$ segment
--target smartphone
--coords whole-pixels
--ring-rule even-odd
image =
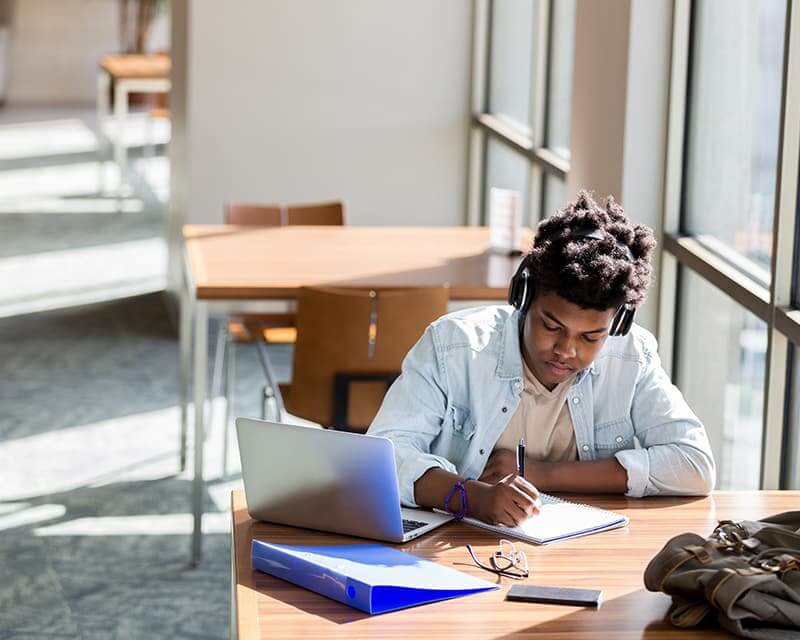
[[[513,584],[505,598],[511,601],[519,601],[600,608],[602,591],[596,590],[577,588],[547,587],[533,585]]]

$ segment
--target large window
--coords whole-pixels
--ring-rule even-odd
[[[566,196],[565,179],[569,169],[571,98],[576,0],[476,0],[475,60],[473,78],[473,122],[470,220],[473,224],[487,221],[490,189],[496,187],[518,190],[522,197],[524,223],[531,225],[564,205]]]
[[[491,9],[491,42],[488,98],[489,112],[504,120],[523,134],[530,136],[532,132],[530,125],[531,105],[531,88],[530,81],[535,64],[534,57],[536,53],[532,31],[538,3],[532,0],[506,0],[499,2],[493,2]]]
[[[767,325],[692,271],[683,269],[680,297],[681,315],[679,329],[677,376],[686,399],[706,427],[718,466],[718,487],[735,487],[741,489],[758,489],[760,481],[764,382],[767,345]]]
[[[790,356],[790,344],[800,342],[800,312],[791,307],[792,266],[798,257],[797,191],[800,144],[800,17],[791,14],[787,0],[680,0],[675,4],[672,82],[673,101],[670,122],[664,248],[677,261],[677,269],[663,274],[661,305],[678,311],[673,333],[660,332],[662,342],[671,343],[676,382],[707,428],[718,466],[718,489],[748,489],[799,485],[800,435],[800,394],[794,356]]]
[[[486,151],[485,184],[489,187],[498,187],[517,191],[521,194],[522,210],[527,211],[529,207],[530,167],[527,159],[499,141],[490,137],[487,141]],[[488,188],[484,192],[484,209],[488,211],[490,192]]]
[[[570,126],[576,9],[576,0],[557,0],[551,4],[550,27],[550,56],[547,77],[546,146],[568,162],[570,158]]]
[[[779,136],[786,0],[705,0],[695,3],[692,28],[692,59],[687,134],[685,209],[685,230],[700,236],[707,235],[760,266],[769,277]]]

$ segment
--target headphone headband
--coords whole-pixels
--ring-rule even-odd
[[[508,302],[524,315],[527,311],[535,295],[535,288],[531,278],[530,268],[526,264],[529,254],[524,257],[510,283]],[[584,238],[602,240],[608,237],[613,238],[615,242],[625,253],[626,260],[633,263],[635,259],[628,245],[609,233],[597,227],[586,226],[571,229],[565,238]],[[609,336],[627,335],[635,319],[636,307],[629,303],[623,303],[615,313],[609,329]]]
[[[579,227],[571,230],[566,237],[568,239],[573,237],[580,238],[588,238],[602,240],[607,237],[611,237],[619,248],[623,250],[628,261],[633,262],[635,259],[629,246],[616,237],[604,230],[597,227]]]

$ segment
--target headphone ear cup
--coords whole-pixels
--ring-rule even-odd
[[[635,319],[636,309],[633,305],[625,305],[629,308],[626,311],[626,317],[625,322],[623,328],[623,335],[627,335],[630,330],[631,329]]]
[[[528,268],[522,263],[512,279],[509,290],[508,303],[523,313],[526,311],[530,303],[531,294],[530,272]]]
[[[623,304],[618,310],[613,318],[609,332],[609,335],[614,336],[622,336],[627,335],[631,328],[635,318],[636,309],[633,305],[627,304]]]
[[[518,308],[518,300],[520,293],[520,276],[518,271],[512,278],[509,287],[508,300],[508,304],[514,306],[512,307]]]
[[[621,335],[621,329],[623,324],[625,309],[625,305],[622,305],[615,313],[612,319],[609,331],[609,336],[616,336]]]
[[[534,284],[528,269],[525,269],[525,279],[524,283],[525,285],[522,296],[520,310],[523,315],[526,314],[531,304],[534,297],[534,293],[535,289]]]

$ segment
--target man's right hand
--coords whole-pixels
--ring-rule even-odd
[[[538,490],[530,483],[522,477],[516,474],[508,474],[493,484],[477,481],[473,483],[475,490],[472,495],[469,506],[470,515],[491,524],[500,524],[508,526],[516,526],[522,523],[530,517],[539,513],[541,505]]]

